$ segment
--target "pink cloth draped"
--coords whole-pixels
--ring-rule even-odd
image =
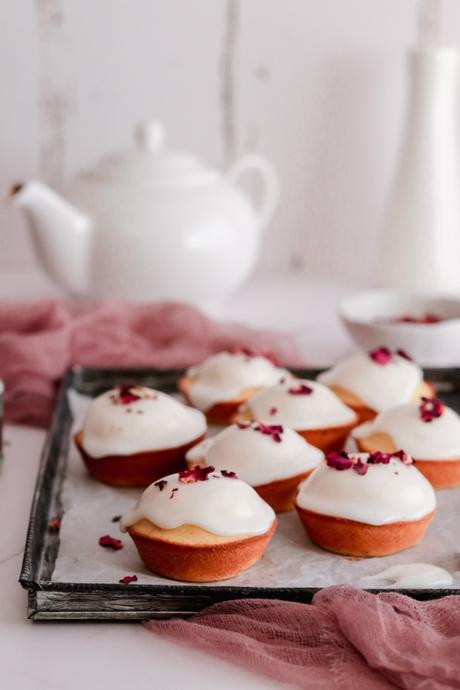
[[[149,621],[144,624],[150,631],[191,645],[285,683],[307,690],[388,690],[395,687],[413,690],[442,690],[460,688],[460,597],[450,596],[433,601],[419,602],[400,594],[392,593],[373,594],[349,587],[327,587],[315,595],[311,605],[275,600],[251,599],[230,601],[214,605],[186,620]]]
[[[240,325],[219,323],[207,318],[195,308],[184,304],[158,303],[145,306],[137,306],[116,302],[103,302],[95,304],[67,303],[55,301],[43,301],[32,303],[0,302],[0,376],[6,384],[5,408],[7,421],[43,426],[49,422],[56,386],[69,366],[76,364],[91,366],[134,366],[181,367],[196,363],[213,353],[232,347],[243,346],[257,350],[268,349],[284,364],[295,366],[303,363],[298,351],[290,337],[282,334],[258,332]]]

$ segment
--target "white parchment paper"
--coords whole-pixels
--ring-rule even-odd
[[[460,489],[437,491],[438,511],[424,539],[419,545],[395,555],[382,558],[360,559],[338,556],[322,550],[310,542],[295,512],[281,515],[278,528],[263,558],[251,568],[232,579],[215,585],[282,587],[321,587],[338,584],[361,585],[361,579],[380,572],[392,565],[421,562],[437,565],[455,575],[452,587],[460,587],[459,571],[460,567]],[[177,582],[150,573],[143,565],[129,536],[120,534],[118,523],[111,522],[113,517],[123,514],[136,501],[142,490],[114,488],[104,485],[90,477],[72,441],[69,450],[68,469],[63,490],[64,513],[60,533],[60,546],[53,577],[55,582],[116,583],[125,575],[137,574],[139,584],[177,584]],[[70,391],[69,398],[74,417],[74,430],[79,430],[89,399]],[[124,546],[121,550],[113,551],[99,546],[98,540],[104,533],[122,539]]]

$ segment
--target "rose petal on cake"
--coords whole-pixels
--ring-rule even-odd
[[[168,482],[167,481],[162,479],[154,483],[154,486],[158,487],[160,491],[163,491]]]
[[[282,440],[282,436],[284,429],[282,425],[269,425],[259,422],[254,428],[254,430],[259,432],[265,435],[271,436],[271,437],[275,442],[280,443]]]
[[[184,470],[178,473],[178,477],[180,482],[185,483],[191,483],[200,481],[204,481],[208,480],[210,474],[216,470],[213,466],[202,467],[197,465],[193,468]]]
[[[342,471],[350,469],[354,465],[352,460],[344,450],[340,452],[332,452],[327,455],[326,460],[327,465],[332,468],[337,470]]]
[[[301,383],[296,386],[294,386],[288,389],[288,393],[291,395],[309,395],[313,393],[313,389],[307,385],[302,383]]]
[[[222,469],[221,471],[221,475],[226,478],[237,479],[239,479],[238,478],[237,474],[233,471],[225,470],[227,469]]]
[[[445,408],[443,403],[438,399],[430,399],[423,397],[419,408],[421,421],[429,423],[435,419],[441,417],[443,413]]]
[[[368,354],[371,359],[375,362],[380,365],[384,365],[390,362],[392,357],[391,351],[386,347],[382,346],[370,351]]]
[[[404,464],[414,464],[414,461],[412,457],[403,450],[401,449],[396,452],[392,453],[392,457],[396,457],[397,458]]]
[[[357,459],[353,464],[352,469],[360,475],[364,475],[367,473],[368,469],[368,464],[363,462],[361,459]]]
[[[376,451],[369,454],[368,461],[367,459],[368,464],[388,464],[392,456],[388,453],[384,453],[380,451]]]
[[[397,349],[396,352],[396,354],[405,359],[409,361],[413,361],[413,359],[405,350],[401,349]]]

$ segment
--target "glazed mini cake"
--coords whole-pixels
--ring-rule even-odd
[[[185,375],[179,382],[178,386],[188,403],[205,413],[209,421],[218,424],[226,424],[230,422],[240,404],[248,399],[262,388],[274,384],[284,377],[290,377],[289,372],[276,366],[268,356],[257,354],[247,349],[221,352],[210,357],[198,366],[190,368]]]
[[[418,468],[427,478],[435,488],[449,488],[460,484],[460,417],[455,411],[443,405],[438,399],[425,399],[420,404],[412,403],[397,406],[380,414],[372,421],[359,426],[352,433],[360,450],[373,453],[377,448],[387,452],[393,452],[402,446],[415,460]]]
[[[357,412],[361,421],[372,419],[378,413],[398,404],[419,400],[423,397],[432,397],[433,393],[431,386],[423,380],[423,373],[420,367],[416,364],[401,350],[393,353],[385,347],[381,347],[366,353],[357,353],[343,360],[318,376],[318,380],[331,388],[342,400],[346,404]]]
[[[100,481],[119,486],[145,486],[168,473],[185,468],[185,452],[203,438],[206,432],[206,419],[202,413],[183,404],[166,394],[143,386],[120,385],[91,400],[83,426],[75,436],[75,442],[90,474]]]
[[[295,431],[281,425],[267,425],[256,421],[231,425],[212,438],[206,439],[187,452],[186,459],[188,467],[212,465],[218,470],[225,469],[235,471],[239,478],[251,485],[264,500],[277,512],[287,511],[293,508],[297,487],[324,458],[323,452],[312,446]]]
[[[247,484],[237,478],[234,472],[206,467],[198,467],[164,477],[147,488],[134,508],[123,517],[120,523],[121,530],[129,532],[145,565],[155,573],[173,579],[194,582],[206,582],[227,579],[250,567],[261,558],[276,528],[276,516],[271,507]]]
[[[341,449],[350,431],[359,422],[355,412],[344,404],[329,388],[316,381],[292,379],[282,382],[261,391],[240,407],[235,419],[236,422],[257,421],[267,424],[281,424],[295,430],[311,444],[325,452]]]
[[[297,510],[307,533],[313,542],[327,550],[341,554],[361,557],[384,556],[412,546],[421,540],[435,512],[436,502],[434,491],[427,479],[417,470],[410,457],[402,451],[394,454],[387,454],[383,452],[350,454],[343,452],[329,454],[326,460],[300,485],[296,503]]]

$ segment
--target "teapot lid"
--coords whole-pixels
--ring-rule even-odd
[[[135,130],[136,146],[129,150],[110,154],[104,157],[92,168],[81,173],[80,177],[90,181],[140,185],[150,185],[203,184],[216,181],[218,173],[202,164],[198,159],[185,152],[172,150],[165,148],[166,131],[164,126],[161,122],[153,120],[139,125]]]

